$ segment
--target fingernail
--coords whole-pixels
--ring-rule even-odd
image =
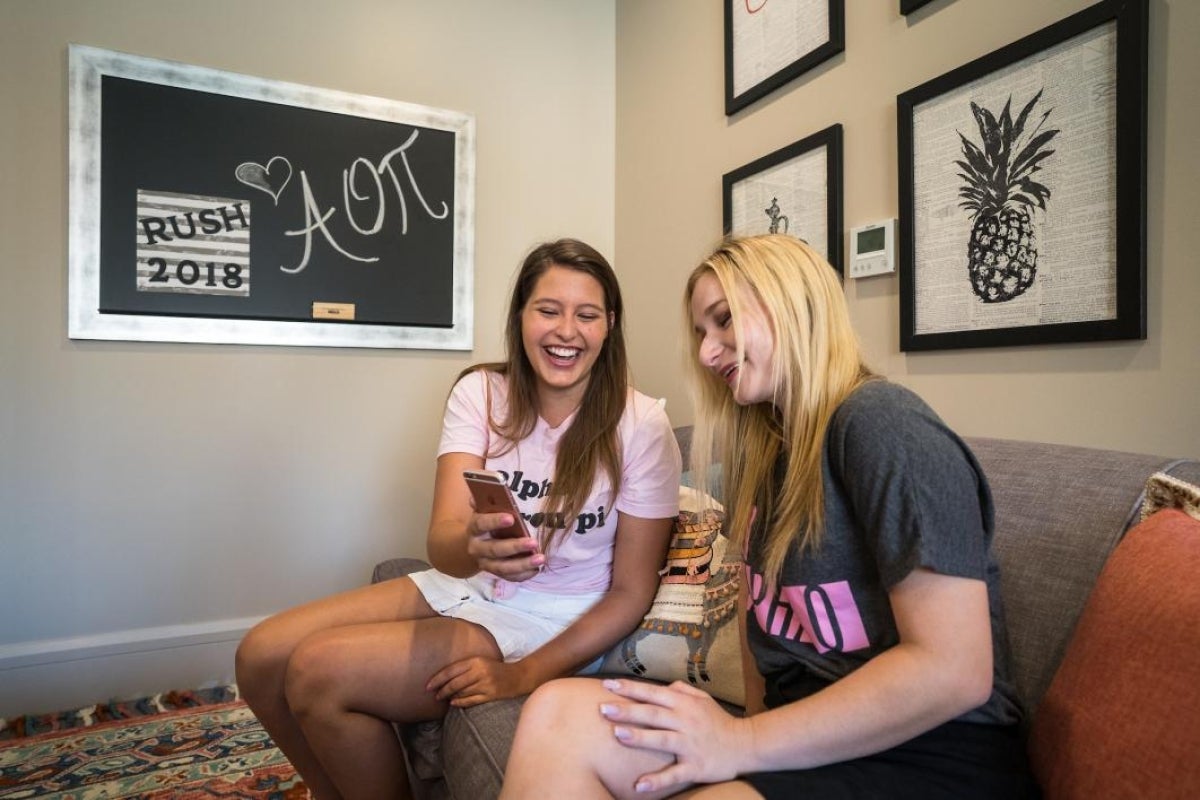
[[[611,704],[600,704],[600,712],[603,716],[608,717],[614,716],[617,712],[617,708]]]
[[[622,741],[629,741],[632,736],[631,730],[625,727],[617,726],[613,730],[616,738]]]
[[[602,686],[606,689],[610,690],[614,690],[619,689],[620,685],[619,681],[612,679],[606,679],[602,682]]]
[[[545,556],[542,554],[536,554],[531,559],[531,563],[535,565],[540,566],[545,563]]]
[[[635,791],[640,792],[648,792],[652,790],[652,786],[649,781],[639,780],[635,785]]]

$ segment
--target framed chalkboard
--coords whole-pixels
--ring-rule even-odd
[[[297,85],[75,45],[69,48],[70,112],[69,337],[87,339],[468,350],[472,348],[473,286],[474,119],[469,114]]]

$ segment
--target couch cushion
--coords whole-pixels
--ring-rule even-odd
[[[981,438],[966,438],[989,479],[996,510],[995,552],[1000,566],[1014,681],[1029,713],[1033,713],[1052,678],[1089,593],[1107,557],[1135,517],[1141,492],[1147,478],[1165,464],[1163,457],[1051,444]]]
[[[1200,522],[1173,508],[1156,513],[1130,531],[1108,561],[1085,608],[1062,663],[1033,722],[1030,745],[1032,766],[1048,798],[1200,798],[1200,687],[1197,681],[1200,637]]]
[[[724,701],[743,706],[744,691],[739,634],[735,619],[742,564],[723,533],[724,514],[718,503],[689,488],[680,487],[680,512],[675,522],[667,560],[653,604],[638,628],[610,651],[600,668],[606,673],[637,676],[664,682],[687,681]]]
[[[442,754],[445,774],[444,778],[451,797],[460,800],[476,800],[498,796],[521,709],[526,696],[487,703],[465,709],[451,709],[443,720]]]

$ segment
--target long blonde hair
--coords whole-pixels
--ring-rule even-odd
[[[824,524],[822,457],[825,436],[835,409],[858,387],[875,376],[864,363],[858,340],[852,328],[839,277],[832,267],[804,242],[785,234],[726,239],[694,270],[688,280],[684,300],[691,351],[687,360],[696,403],[696,418],[691,451],[692,469],[701,488],[707,490],[712,463],[721,464],[722,495],[730,515],[726,529],[735,545],[745,551],[752,531],[761,531],[764,574],[776,585],[785,559],[794,546],[805,552],[819,548]],[[708,273],[719,281],[730,309],[739,362],[744,358],[744,318],[757,307],[769,325],[774,345],[772,361],[774,400],[739,407],[725,381],[701,364],[697,356],[703,335],[691,324],[691,300],[697,281]],[[781,455],[785,462],[785,475],[778,481],[774,473]]]
[[[607,474],[615,498],[621,485],[621,456],[618,427],[627,403],[629,373],[623,327],[623,303],[616,275],[608,261],[597,250],[576,239],[563,239],[538,245],[527,255],[516,278],[510,298],[505,335],[506,361],[480,364],[465,369],[458,377],[482,370],[501,374],[508,378],[508,407],[506,419],[493,418],[489,382],[487,408],[490,429],[509,442],[508,448],[489,449],[488,457],[503,454],[533,432],[539,414],[536,373],[524,348],[521,315],[540,278],[554,265],[589,275],[599,283],[604,293],[605,316],[613,321],[592,369],[580,408],[558,442],[553,483],[542,507],[546,521],[538,534],[544,551],[565,533],[553,525],[558,519],[567,523],[580,512],[601,469]]]

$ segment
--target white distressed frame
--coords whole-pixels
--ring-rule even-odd
[[[257,78],[213,69],[142,57],[81,45],[69,45],[69,230],[68,337],[78,339],[304,346],[469,350],[473,348],[475,147],[475,118],[468,114],[392,100]],[[448,131],[455,134],[453,293],[453,324],[448,328],[311,321],[283,321],[100,313],[101,78],[107,75],[267,102]]]

